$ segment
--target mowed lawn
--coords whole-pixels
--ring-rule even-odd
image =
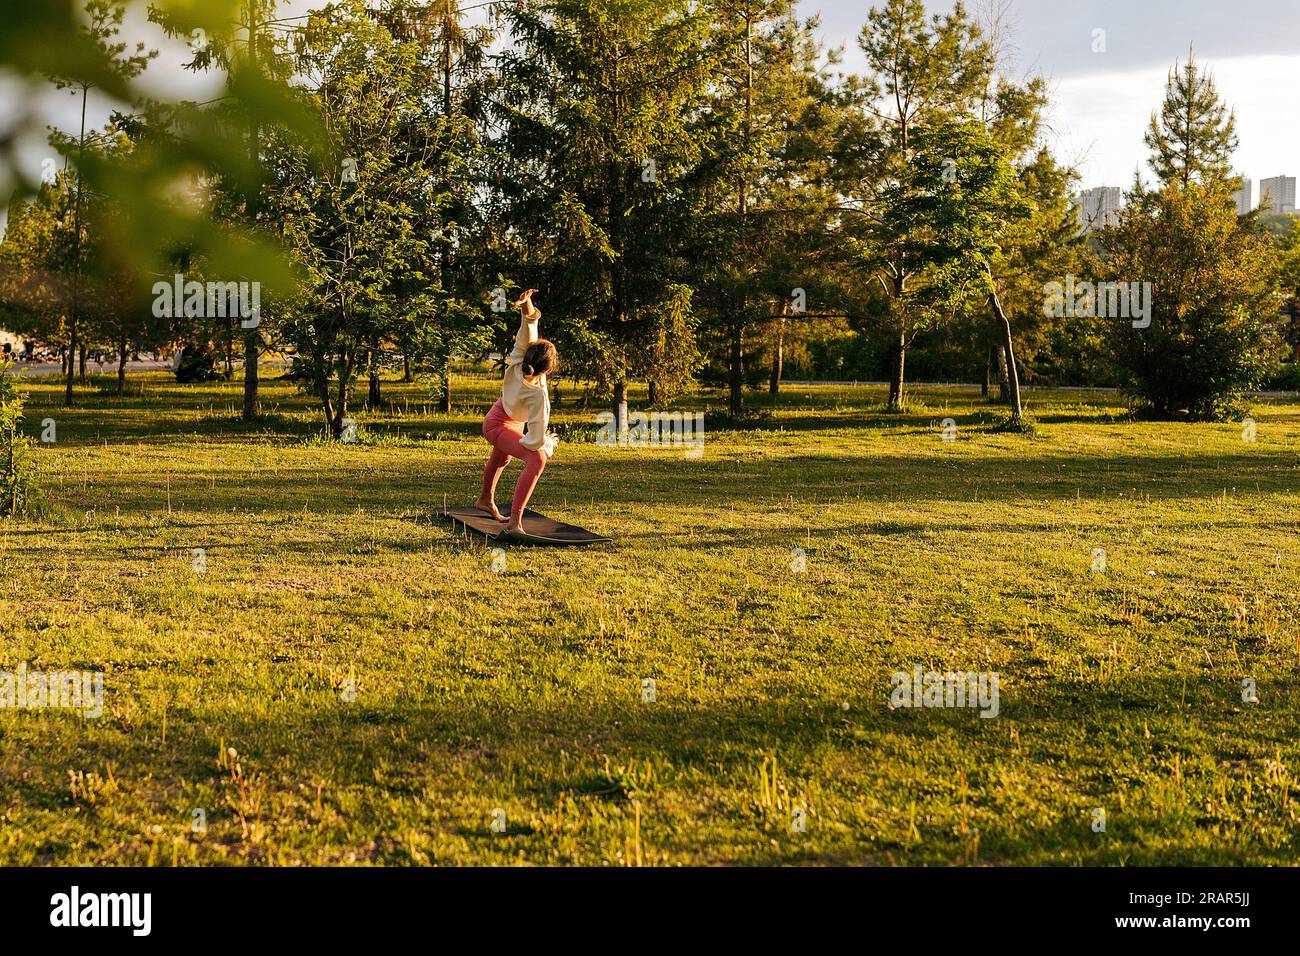
[[[97,721],[64,711],[0,711],[0,864],[82,864],[1294,864],[1300,856],[1300,404],[1258,400],[1255,442],[1243,441],[1243,426],[1132,422],[1118,395],[1030,392],[1034,436],[997,432],[1002,410],[966,388],[917,388],[906,414],[886,414],[881,388],[788,386],[777,402],[755,392],[752,425],[707,433],[704,454],[595,445],[595,409],[579,410],[571,387],[554,413],[567,439],[543,478],[533,507],[616,538],[590,550],[509,548],[499,574],[490,548],[443,525],[434,510],[473,500],[486,451],[477,424],[494,395],[491,381],[460,379],[454,416],[433,413],[427,385],[385,382],[386,409],[359,413],[361,444],[323,443],[315,409],[287,383],[265,383],[266,421],[250,429],[236,421],[239,385],[185,386],[151,372],[124,398],[90,385],[67,411],[52,380],[31,381],[27,433],[53,417],[58,441],[37,448],[47,512],[40,520],[0,523],[0,670],[103,670],[107,705]],[[916,667],[999,673],[1000,714],[987,720],[971,709],[889,709],[890,674]],[[719,412],[721,394],[704,390],[678,407]],[[941,441],[941,420],[956,419],[956,441]],[[1243,701],[1243,679],[1255,681],[1258,702]]]

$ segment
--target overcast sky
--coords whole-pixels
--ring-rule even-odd
[[[1300,0],[1006,0],[1015,73],[1041,73],[1053,89],[1047,142],[1060,157],[1080,168],[1082,186],[1130,184],[1136,167],[1148,174],[1142,135],[1152,110],[1160,103],[1168,69],[1194,45],[1196,57],[1212,69],[1222,95],[1236,111],[1240,144],[1235,160],[1237,168],[1257,184],[1264,176],[1300,174]],[[169,41],[143,19],[144,3],[137,3],[128,16],[129,34],[163,51],[143,77],[151,91],[164,96],[201,99],[219,86],[218,78],[191,75],[178,68],[188,55],[180,41]],[[856,43],[870,0],[799,0],[803,15],[821,14],[821,31],[827,45],[844,47],[846,70],[861,70],[862,57]],[[0,78],[0,125],[13,113],[16,102],[39,103],[47,121],[75,132],[78,115],[75,98],[51,90],[24,90]],[[26,143],[22,153],[36,173],[50,151],[39,134]],[[294,14],[323,4],[310,0],[288,0],[280,15]],[[107,117],[107,104],[92,104],[90,122],[96,126]],[[926,0],[932,11],[951,9],[952,0]],[[1093,52],[1101,37],[1104,30],[1104,52]],[[976,11],[985,0],[973,0],[968,6]]]
[[[1300,0],[1011,0],[1007,5],[1017,72],[1034,72],[1050,80],[1052,91],[1049,143],[1060,157],[1079,166],[1082,186],[1130,184],[1136,166],[1149,176],[1142,136],[1151,114],[1162,99],[1168,69],[1177,61],[1185,62],[1190,44],[1197,58],[1212,70],[1221,95],[1235,111],[1240,144],[1234,160],[1239,170],[1254,181],[1257,201],[1259,179],[1280,174],[1300,175]],[[870,4],[864,0],[800,0],[804,13],[821,12],[823,34],[829,44],[845,43],[846,68],[861,70],[862,58],[855,41]],[[1104,30],[1105,52],[1092,52],[1096,30]],[[935,11],[952,9],[952,2],[926,2]],[[971,0],[967,9],[980,10],[981,0]]]

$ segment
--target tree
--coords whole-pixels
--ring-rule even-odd
[[[1111,332],[1114,360],[1149,414],[1160,419],[1214,420],[1228,415],[1245,390],[1257,386],[1279,352],[1279,320],[1273,282],[1277,262],[1269,240],[1240,223],[1224,182],[1172,181],[1159,190],[1132,194],[1117,226],[1102,232],[1104,281],[1151,282],[1150,325],[1136,328],[1128,319],[1114,322]]]
[[[1031,75],[1017,81],[1009,77],[1011,39],[1010,0],[987,0],[979,12],[980,26],[990,57],[984,86],[975,98],[974,113],[992,142],[998,145],[1013,166],[1025,216],[1008,222],[989,265],[1001,317],[981,295],[970,303],[982,328],[989,329],[988,316],[993,311],[991,335],[978,336],[985,367],[986,394],[989,371],[994,363],[998,366],[1002,400],[1013,407],[1013,421],[1018,420],[1020,372],[1030,373],[1030,364],[1039,346],[1044,345],[1053,330],[1042,306],[1043,287],[1046,279],[1061,276],[1076,268],[1080,243],[1071,188],[1075,175],[1071,168],[1061,165],[1039,139],[1048,97],[1044,79]],[[1015,318],[1016,343],[1010,356],[1005,342],[1011,318]]]
[[[1011,326],[1001,302],[995,268],[1004,253],[1004,242],[1032,218],[1034,207],[1020,191],[1016,173],[1004,148],[992,140],[983,124],[969,119],[949,120],[914,130],[910,154],[913,161],[884,192],[883,228],[891,235],[906,238],[897,246],[901,261],[927,263],[926,282],[906,293],[900,304],[911,313],[922,316],[950,314],[969,296],[985,300],[997,325],[1007,355],[1012,426],[1021,424],[1022,413]]]
[[[494,144],[497,158],[492,184],[502,201],[501,218],[526,247],[526,284],[543,289],[542,312],[564,316],[564,326],[549,329],[560,342],[569,374],[584,374],[612,392],[617,415],[625,404],[629,378],[639,373],[659,382],[694,366],[693,319],[681,294],[705,228],[704,198],[719,176],[713,164],[721,135],[701,112],[713,71],[708,11],[681,0],[554,0],[508,13],[518,46],[500,56],[501,95],[492,105],[492,116],[502,129]]]
[[[193,54],[185,69],[193,71],[220,69],[227,71],[232,97],[219,99],[209,118],[222,127],[224,138],[238,138],[235,128],[243,127],[243,162],[227,162],[223,175],[214,175],[212,181],[218,193],[217,203],[226,220],[242,228],[228,231],[228,238],[237,243],[242,235],[271,231],[275,228],[266,215],[264,194],[266,162],[263,142],[268,126],[304,134],[303,116],[295,107],[301,106],[288,87],[294,66],[284,39],[294,31],[274,16],[282,0],[238,0],[236,16],[197,21],[195,8],[179,4],[175,8],[151,7],[150,15],[169,35],[188,39]],[[244,331],[244,368],[242,417],[249,422],[260,416],[259,362],[267,329],[260,323]],[[315,147],[314,136],[304,136],[304,147]]]
[[[134,82],[135,68],[122,69],[146,53],[114,40],[118,5],[99,4],[96,18],[82,15],[76,2],[60,2],[29,5],[31,16],[10,17],[0,42],[0,66],[23,81],[53,78],[75,93],[93,90],[121,109],[128,106],[133,112],[114,112],[111,126],[128,134],[134,146],[131,163],[119,163],[95,148],[83,125],[75,135],[57,133],[52,137],[67,160],[69,214],[58,218],[60,242],[66,234],[69,253],[67,275],[85,273],[85,251],[92,241],[109,250],[136,277],[170,275],[177,260],[203,260],[219,277],[258,276],[266,293],[284,286],[287,277],[279,251],[250,230],[213,222],[211,204],[192,202],[194,190],[177,188],[181,176],[219,185],[232,192],[256,181],[256,170],[250,167],[245,129],[233,130],[229,117],[252,117],[294,130],[304,143],[316,134],[284,87],[243,72],[231,73],[222,94],[209,104],[170,103],[145,97]],[[156,0],[148,6],[150,14],[190,41],[194,50],[210,60],[222,37],[233,36],[231,24],[244,0]],[[0,151],[0,177],[16,184],[11,209],[40,196],[44,184],[32,180],[17,151]],[[44,131],[44,113],[18,101],[6,135],[16,142]],[[92,237],[79,221],[94,196],[114,204],[114,213],[95,224],[100,234]],[[77,288],[78,346],[84,356],[82,326],[89,320],[91,296]],[[71,330],[53,331],[51,344],[66,344]],[[65,286],[63,313],[71,301],[71,281]],[[57,268],[50,276],[62,281]]]
[[[407,330],[398,334],[409,379],[412,354],[430,366],[438,386],[439,408],[446,414],[452,410],[451,367],[454,355],[484,351],[490,346],[492,323],[485,317],[482,302],[484,250],[488,245],[480,189],[484,179],[483,98],[489,79],[485,66],[486,50],[494,35],[487,27],[466,25],[461,0],[436,0],[427,4],[395,3],[382,14],[396,35],[420,43],[427,79],[420,81],[438,89],[440,96],[423,100],[428,114],[423,123],[410,125],[420,138],[407,147],[426,155],[432,175],[426,202],[420,212],[436,260],[432,286],[410,290],[409,301],[428,310],[410,309],[405,315]]]
[[[908,231],[922,224],[890,207],[910,183],[915,186],[915,142],[919,131],[970,115],[974,104],[987,88],[993,53],[960,0],[949,14],[927,18],[922,0],[888,0],[882,7],[872,7],[858,42],[867,59],[868,74],[858,92],[859,121],[847,129],[846,140],[840,147],[842,191],[846,197],[844,233],[847,254],[887,298],[893,346],[888,404],[895,409],[902,407],[906,354],[918,331],[935,325],[946,314],[926,305],[927,295],[922,288],[940,264],[926,257],[938,248],[925,237]],[[948,165],[946,175],[954,176],[954,167]]]
[[[816,33],[817,19],[799,20],[791,0],[716,0],[714,45],[721,49],[720,79],[711,105],[718,125],[728,131],[728,150],[719,156],[724,174],[713,204],[720,228],[713,230],[713,253],[699,278],[726,374],[730,415],[743,414],[746,365],[752,350],[747,337],[754,328],[764,331],[770,359],[769,390],[778,390],[784,341],[791,322],[802,321],[809,291],[825,285],[815,281],[824,262],[824,240],[834,198],[828,176],[839,117]]]
[[[1232,182],[1231,156],[1236,148],[1235,116],[1220,99],[1212,75],[1196,64],[1189,49],[1189,60],[1180,70],[1177,63],[1168,76],[1165,97],[1158,115],[1153,112],[1143,143],[1152,151],[1150,165],[1162,184],[1177,182],[1186,187],[1194,181],[1209,184]]]
[[[1294,219],[1290,229],[1278,242],[1278,251],[1279,267],[1277,287],[1286,301],[1285,308],[1290,318],[1287,334],[1287,338],[1291,348],[1290,362],[1300,361],[1300,219]]]
[[[1075,171],[1059,164],[1046,148],[1039,148],[1018,162],[1012,160],[1017,190],[1022,199],[1025,216],[1007,221],[990,264],[991,276],[998,295],[998,309],[1006,309],[1003,315],[982,300],[972,304],[984,318],[985,329],[990,309],[993,315],[993,356],[998,363],[1005,401],[1012,407],[1014,421],[1021,404],[1019,390],[1021,369],[1028,370],[1035,353],[1050,342],[1059,329],[1043,308],[1043,287],[1048,280],[1081,270],[1081,244],[1070,187]],[[1006,342],[1011,317],[1015,317],[1016,345],[1009,353]]]
[[[46,184],[31,198],[9,206],[7,227],[0,245],[0,313],[5,327],[26,337],[64,350],[65,360],[68,340],[67,307],[70,297],[72,244],[70,235],[75,184],[72,174],[64,172]]]
[[[87,204],[86,217],[88,238],[85,259],[88,291],[92,293],[87,312],[97,343],[117,354],[117,391],[125,393],[127,364],[131,351],[157,348],[170,342],[173,327],[169,318],[155,316],[152,305],[151,284],[115,239],[111,224],[122,217],[121,200],[112,195],[95,192]],[[134,146],[123,133],[112,134],[112,127],[96,147],[107,161],[123,164],[134,163]]]
[[[23,415],[24,400],[17,387],[10,360],[0,355],[0,516],[18,516],[26,509],[33,480],[30,446],[30,440],[20,433],[19,428]]]
[[[345,0],[308,20],[298,50],[299,69],[309,87],[302,94],[318,112],[327,135],[323,151],[302,145],[294,136],[269,129],[264,146],[276,179],[266,194],[268,215],[281,224],[283,241],[302,278],[296,296],[286,311],[283,334],[298,348],[310,373],[309,387],[319,400],[328,430],[334,438],[342,437],[355,377],[374,368],[384,344],[395,340],[411,310],[427,313],[427,306],[408,302],[409,292],[430,287],[434,264],[431,243],[420,229],[422,209],[435,174],[429,164],[433,132],[426,125],[421,44],[396,38],[383,23],[370,16],[363,0]]]
[[[86,110],[89,91],[97,85],[89,74],[57,74],[52,77],[58,89],[68,89],[81,96],[80,128],[76,146],[76,162],[78,171],[75,184],[71,297],[69,316],[69,358],[66,376],[64,405],[73,405],[73,360],[78,348],[78,332],[81,253],[84,238],[82,227],[82,204],[84,155],[86,143]],[[113,0],[86,0],[84,33],[86,38],[99,52],[113,74],[124,83],[142,72],[150,60],[158,55],[157,50],[146,52],[144,43],[137,43],[134,53],[127,54],[127,44],[116,40],[124,18],[125,5]],[[55,137],[56,144],[62,140],[66,144],[66,137]]]

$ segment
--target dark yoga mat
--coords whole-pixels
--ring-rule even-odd
[[[602,537],[577,526],[557,521],[530,509],[525,510],[522,524],[525,533],[521,535],[507,535],[503,533],[504,525],[485,513],[473,507],[439,509],[438,514],[500,543],[522,543],[555,546],[583,545],[612,542],[610,538]],[[502,514],[509,517],[509,507],[502,509]]]

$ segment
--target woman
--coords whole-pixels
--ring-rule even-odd
[[[530,301],[537,289],[530,289],[514,304],[521,308],[521,322],[513,350],[508,357],[501,396],[484,419],[483,433],[493,450],[485,466],[481,494],[474,506],[501,521],[507,521],[505,532],[521,534],[524,511],[547,461],[553,454],[558,439],[547,432],[550,408],[546,376],[558,369],[558,354],[552,342],[537,337],[537,325],[542,313]],[[512,457],[520,459],[525,466],[516,484],[508,522],[499,512],[495,503],[495,491],[498,479]]]

